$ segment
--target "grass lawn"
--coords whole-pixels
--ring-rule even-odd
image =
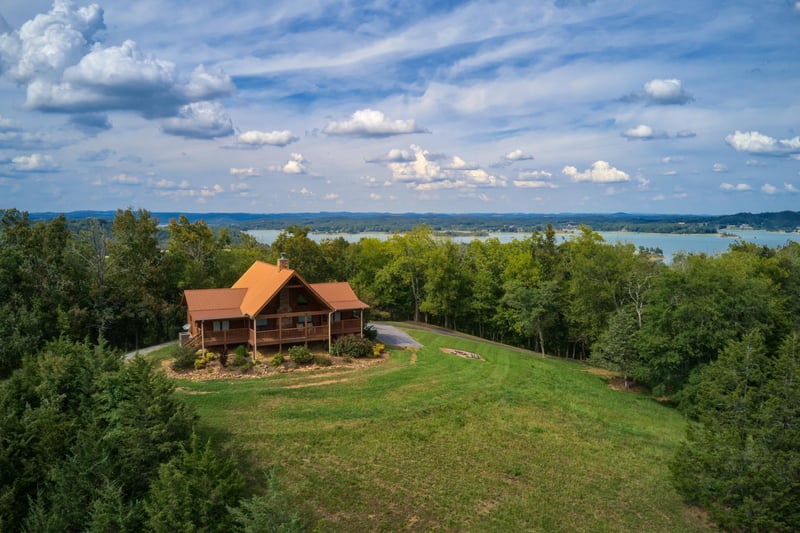
[[[535,356],[493,345],[420,331],[410,333],[426,347],[418,350],[395,350],[388,361],[366,369],[292,373],[261,379],[198,382],[178,381],[180,394],[201,413],[202,429],[242,453],[242,463],[254,484],[262,483],[264,471],[276,466],[292,502],[312,516],[321,531],[390,531],[405,530],[512,531],[535,530],[584,531],[689,531],[705,529],[703,518],[683,503],[668,482],[667,464],[685,430],[681,415],[645,396],[614,391],[600,378],[574,363]],[[440,346],[479,353],[486,361],[466,359],[441,352]]]

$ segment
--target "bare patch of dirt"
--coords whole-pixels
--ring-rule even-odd
[[[334,379],[315,382],[304,383],[292,385],[284,387],[288,389],[293,389],[311,387],[321,386],[349,381],[349,378],[344,378],[342,379]]]
[[[440,350],[446,353],[468,359],[475,359],[485,361],[479,354],[474,353],[461,350],[454,349],[442,347]]]
[[[417,352],[413,352],[411,355],[410,362],[410,364],[416,364],[417,358]]]
[[[619,372],[593,367],[584,370],[590,374],[597,375],[602,377],[611,378],[618,377],[620,376]]]

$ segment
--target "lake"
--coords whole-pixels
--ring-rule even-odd
[[[736,238],[724,237],[719,234],[692,234],[688,235],[678,234],[625,232],[598,232],[607,243],[619,242],[632,244],[637,247],[662,248],[666,262],[670,262],[673,256],[679,252],[692,253],[704,253],[711,255],[725,252],[730,244],[738,240],[752,242],[760,246],[776,247],[783,246],[790,240],[800,242],[800,233],[775,232],[754,230],[735,230]],[[310,233],[308,237],[317,242],[326,239],[342,237],[349,242],[357,242],[363,238],[374,238],[385,240],[391,237],[391,233],[371,232],[361,233]],[[503,242],[509,242],[514,239],[524,239],[529,233],[490,232],[487,236],[469,236],[441,237],[451,239],[455,242],[469,242],[475,239],[484,240],[494,237]],[[282,230],[250,230],[246,231],[262,243],[272,244]],[[560,243],[572,237],[575,233],[558,233]]]

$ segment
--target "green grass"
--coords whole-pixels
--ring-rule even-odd
[[[685,430],[681,415],[647,397],[611,390],[603,380],[571,362],[544,358],[496,346],[414,330],[411,334],[426,346],[413,356],[411,351],[395,350],[388,361],[367,369],[288,374],[257,380],[179,382],[180,394],[199,411],[204,430],[240,450],[249,478],[258,484],[261,472],[277,467],[292,501],[312,515],[321,531],[457,530],[462,531],[691,531],[705,528],[702,519],[682,502],[669,483],[666,464]],[[442,346],[480,353],[487,361],[466,360],[438,350]]]

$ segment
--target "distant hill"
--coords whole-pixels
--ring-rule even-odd
[[[673,233],[713,233],[728,227],[749,227],[756,229],[775,231],[794,231],[800,228],[800,211],[783,211],[767,213],[742,213],[718,216],[704,215],[648,214],[615,213],[611,214],[572,213],[550,214],[520,213],[489,213],[461,214],[426,213],[362,213],[338,212],[258,214],[254,213],[201,213],[151,212],[163,225],[184,213],[190,221],[203,220],[210,226],[224,226],[239,229],[282,229],[292,225],[309,226],[316,232],[339,232],[343,233],[407,231],[419,224],[424,223],[436,231],[459,231],[468,232],[491,231],[530,232],[544,229],[548,223],[561,230],[586,225],[597,231],[619,231]],[[109,220],[114,219],[115,211],[75,211],[64,214],[71,220],[94,218]],[[59,212],[30,213],[31,220],[44,220],[54,218]]]

